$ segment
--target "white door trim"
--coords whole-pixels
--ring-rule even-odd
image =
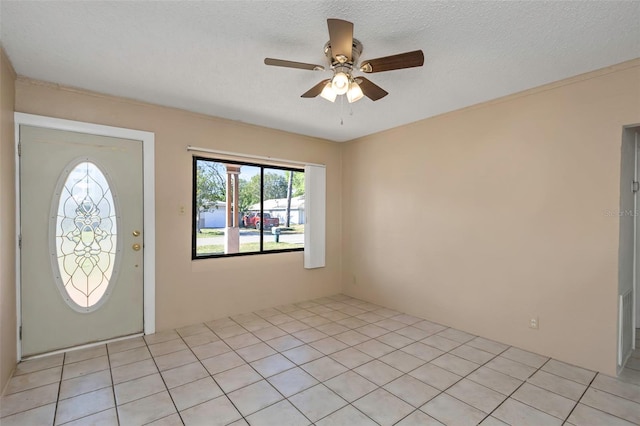
[[[14,114],[15,128],[16,221],[16,234],[15,238],[16,258],[16,289],[17,337],[22,323],[21,302],[21,282],[20,278],[21,262],[19,239],[21,230],[20,215],[20,176],[18,146],[20,139],[20,125],[24,125],[45,128],[127,139],[140,140],[143,144],[143,192],[144,224],[145,234],[143,255],[144,275],[143,292],[144,290],[143,307],[144,334],[150,334],[155,332],[155,187],[154,150],[155,134],[150,132],[121,128],[16,112]],[[21,338],[17,338],[17,359],[22,360]]]
[[[638,243],[639,245],[638,236],[638,193],[634,191],[633,196],[633,282],[631,287],[633,295],[632,303],[633,305],[631,316],[631,348],[635,350],[636,348],[636,329],[638,326],[637,312],[638,288],[638,267],[640,266],[638,263]],[[640,170],[638,166],[638,161],[640,161],[640,156],[638,156],[638,129],[636,129],[633,149],[634,159],[634,167],[633,178],[634,182],[638,182]]]

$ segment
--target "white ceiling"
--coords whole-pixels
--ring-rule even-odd
[[[311,1],[185,1],[165,2],[133,1],[34,2],[1,0],[1,41],[18,74],[28,77],[337,141],[345,141],[613,64],[640,57],[640,1],[541,2]],[[391,93],[375,103],[365,98],[351,105],[332,104],[322,99],[303,99],[299,96],[331,73],[264,66],[263,59],[269,57],[327,65],[322,46],[328,39],[326,18],[340,18],[355,23],[354,35],[365,45],[361,60],[421,49],[425,52],[425,67],[369,75],[368,78]]]

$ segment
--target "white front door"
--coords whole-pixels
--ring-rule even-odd
[[[22,355],[27,356],[142,332],[143,328],[143,158],[141,141],[19,125],[21,151],[20,159],[21,289]]]

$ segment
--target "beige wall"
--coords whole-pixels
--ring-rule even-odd
[[[346,143],[343,156],[344,287],[347,294],[380,303],[454,327],[609,374],[615,374],[618,272],[618,218],[605,215],[605,211],[619,209],[622,126],[640,122],[640,61],[631,62],[518,95],[404,126]],[[539,331],[527,328],[531,316],[539,316]]]
[[[230,315],[341,292],[341,145],[322,140],[167,108],[19,79],[16,83],[16,111],[154,132],[155,144],[156,194],[156,322],[158,331]],[[191,260],[191,220],[192,154],[186,151],[186,145],[325,164],[327,168],[327,267],[308,271],[303,268],[303,252],[297,252],[245,257]],[[179,213],[183,205],[187,214]]]
[[[5,55],[4,51],[0,46],[0,395],[4,388],[15,366],[16,356],[15,262],[15,167],[14,122],[13,115],[16,75],[9,60]]]

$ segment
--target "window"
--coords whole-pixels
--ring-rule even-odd
[[[112,278],[116,261],[117,233],[117,213],[113,195],[107,179],[99,167],[92,162],[84,161],[66,170],[61,179],[65,178],[63,185],[58,184],[58,198],[54,200],[54,209],[57,213],[53,242],[54,250],[52,254],[57,261],[53,263],[55,278],[64,298],[71,307],[82,312],[89,312],[98,308],[98,303],[108,296],[107,290]]]
[[[192,259],[293,251],[300,251],[304,249],[305,207],[305,171],[298,169],[209,158],[193,157],[193,222]]]

